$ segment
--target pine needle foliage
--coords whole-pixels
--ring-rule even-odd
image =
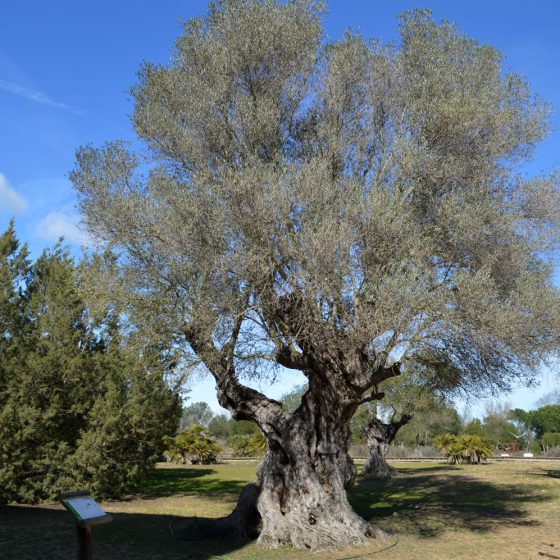
[[[34,502],[54,499],[58,493],[83,487],[89,488],[98,496],[116,497],[121,495],[134,482],[145,475],[162,453],[161,437],[177,425],[179,410],[178,397],[165,384],[160,354],[146,346],[140,352],[123,334],[117,319],[109,312],[97,317],[91,316],[80,294],[80,284],[86,271],[77,267],[68,252],[60,245],[46,251],[33,264],[29,261],[25,247],[20,247],[12,225],[0,238],[0,274],[2,289],[0,293],[0,489],[0,502]]]

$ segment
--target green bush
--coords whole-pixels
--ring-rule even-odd
[[[251,435],[261,433],[259,427],[254,422],[245,420],[238,420],[230,419],[231,427],[230,435]]]
[[[476,464],[492,455],[494,448],[490,441],[482,436],[466,434],[460,435],[445,434],[436,436],[433,441],[434,446],[443,453],[451,464],[464,463]]]
[[[164,440],[166,447],[166,453],[170,456],[172,460],[193,464],[209,464],[216,463],[218,456],[223,450],[218,443],[208,436],[207,430],[204,426],[196,424],[179,433],[176,437],[166,437]]]
[[[534,441],[529,444],[528,449],[531,453],[536,454],[540,454],[542,450],[541,445],[538,441]]]
[[[232,449],[233,456],[238,457],[259,457],[263,456],[267,448],[267,441],[263,433],[260,431],[252,434],[241,434],[233,435],[228,438],[228,444]]]

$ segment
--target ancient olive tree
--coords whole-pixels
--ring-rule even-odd
[[[550,281],[549,254],[557,240],[557,192],[554,180],[520,178],[515,171],[547,131],[548,108],[535,98],[519,75],[503,73],[498,52],[467,38],[450,23],[435,24],[429,13],[413,11],[401,17],[401,42],[395,46],[371,42],[349,32],[342,40],[328,42],[322,33],[322,6],[309,0],[235,0],[212,3],[207,15],[188,21],[167,66],[144,64],[133,92],[135,104],[132,120],[144,152],[132,153],[123,142],[79,149],[72,177],[88,229],[108,247],[105,292],[124,303],[135,322],[154,337],[171,336],[215,377],[219,401],[235,418],[255,421],[269,441],[258,475],[258,507],[262,520],[259,544],[271,547],[286,543],[318,549],[361,543],[377,532],[351,509],[345,494],[356,473],[347,453],[350,419],[371,388],[399,373],[399,361],[410,358],[469,383],[505,386],[514,378],[528,374],[557,345],[559,296]],[[294,413],[243,382],[250,375],[266,375],[275,365],[302,371],[310,386]]]
[[[368,455],[364,469],[364,475],[375,478],[390,478],[393,472],[386,459],[389,446],[394,440],[400,428],[407,424],[412,419],[412,415],[408,413],[401,413],[397,420],[397,413],[395,408],[393,408],[388,418],[381,419],[375,414],[371,416],[365,429],[365,434],[368,450]]]

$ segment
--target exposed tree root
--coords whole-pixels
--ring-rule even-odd
[[[188,521],[180,530],[179,539],[188,541],[197,540],[228,539],[243,540],[253,540],[257,538],[260,531],[261,519],[256,506],[260,490],[257,484],[251,482],[241,492],[235,509],[227,517],[215,519],[203,518],[195,518]]]

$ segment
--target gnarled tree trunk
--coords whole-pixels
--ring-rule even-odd
[[[393,470],[388,463],[386,457],[388,450],[388,446],[375,440],[371,443],[368,438],[368,455],[364,469],[364,475],[371,478],[376,478],[385,479],[393,476]]]
[[[340,366],[345,356],[340,352],[334,361],[325,353],[320,360],[305,354],[291,354],[283,347],[276,357],[282,365],[303,371],[309,379],[309,387],[298,409],[292,413],[285,410],[280,403],[240,383],[236,377],[233,357],[227,346],[218,350],[209,337],[202,338],[198,332],[192,331],[187,333],[190,343],[214,375],[219,403],[233,414],[233,418],[251,420],[258,424],[268,440],[269,448],[259,468],[257,485],[259,493],[256,505],[262,521],[257,543],[264,547],[274,548],[286,544],[314,550],[327,550],[362,544],[372,537],[383,537],[384,533],[355,513],[347,500],[346,491],[354,482],[356,469],[348,453],[350,437],[350,420],[361,402],[382,398],[384,394],[376,393],[364,400],[364,392],[386,379],[400,374],[399,364],[386,367],[382,365],[373,369],[364,354],[358,353],[356,360],[347,360],[346,365]],[[237,526],[242,526],[237,510],[233,515]],[[349,385],[347,379],[351,372],[354,383]]]
[[[371,418],[365,430],[366,434],[369,455],[364,468],[364,474],[369,477],[374,478],[391,478],[393,471],[386,459],[389,447],[401,427],[410,421],[412,417],[404,413],[398,421],[391,418],[390,422],[385,423],[375,417]]]
[[[381,532],[354,512],[347,499],[346,491],[354,482],[356,469],[348,453],[350,433],[344,407],[321,396],[320,402],[311,391],[306,394],[300,407],[284,425],[278,427],[280,432],[269,434],[269,449],[260,467],[259,474],[261,492],[258,502],[258,508],[262,518],[262,528],[258,543],[267,547],[276,547],[283,544],[291,544],[296,547],[322,550],[360,544],[373,536],[382,536]]]

